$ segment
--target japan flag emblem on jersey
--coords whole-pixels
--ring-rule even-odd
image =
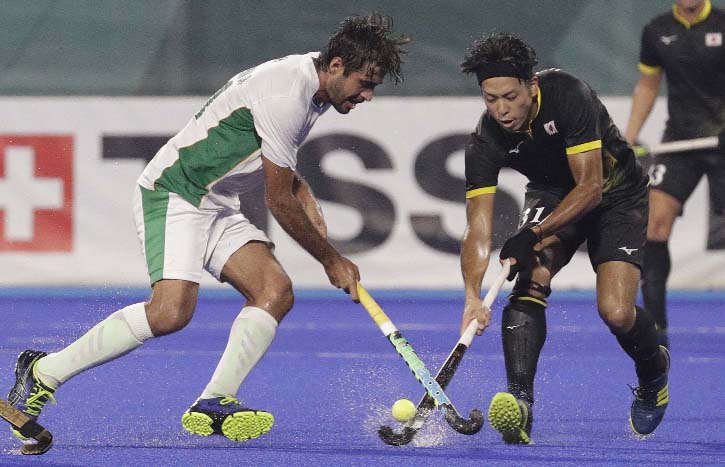
[[[555,123],[553,120],[548,122],[543,125],[544,129],[548,135],[553,135],[557,133],[558,133],[558,131],[555,125]]]
[[[716,33],[707,33],[705,36],[705,42],[706,46],[711,47],[717,47],[722,46],[722,33],[718,32],[714,32]]]

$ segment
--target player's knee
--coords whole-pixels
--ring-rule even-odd
[[[634,322],[635,315],[633,306],[619,303],[610,303],[610,304],[599,305],[599,314],[612,333],[618,335],[626,332],[630,330]]]
[[[675,220],[678,211],[673,208],[668,210],[656,209],[651,210],[648,220],[647,233],[647,239],[651,241],[667,241],[670,237]]]
[[[158,304],[152,300],[147,307],[147,315],[150,327],[155,337],[171,334],[182,329],[191,321],[193,314],[193,306],[170,302]]]
[[[271,292],[269,300],[273,309],[285,314],[291,309],[294,303],[294,296],[291,283],[287,277],[282,286],[276,288]]]
[[[657,241],[664,242],[668,240],[671,233],[672,227],[669,223],[662,221],[653,220],[651,219],[648,225],[647,234],[647,241]]]
[[[279,321],[287,314],[294,304],[294,296],[291,281],[287,275],[281,275],[272,281],[269,281],[266,285],[250,302],[259,307],[266,310]]]

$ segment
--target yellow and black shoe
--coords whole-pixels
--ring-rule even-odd
[[[670,364],[670,357],[669,352],[665,346],[660,345],[660,350],[664,355],[666,364],[663,373],[651,381],[645,382],[640,381],[640,386],[633,389],[635,399],[631,406],[629,422],[632,429],[637,435],[648,435],[654,432],[663,419],[669,401],[668,390],[668,375]]]
[[[222,435],[233,441],[244,441],[256,438],[269,431],[275,422],[272,413],[254,410],[243,406],[237,399],[230,397],[219,397],[207,399],[198,399],[182,416],[182,424],[185,430],[201,436],[208,436],[214,434]]]
[[[492,427],[501,434],[505,443],[510,444],[530,444],[532,441],[530,436],[533,420],[533,414],[530,405],[525,401],[518,399],[510,393],[498,392],[493,398],[490,404],[488,412],[489,421]]]
[[[25,414],[34,421],[38,419],[43,408],[48,401],[55,403],[53,395],[54,390],[42,383],[35,374],[35,368],[38,360],[46,355],[46,352],[31,350],[26,350],[19,354],[15,369],[15,384],[8,394],[8,401],[12,406]],[[25,443],[34,444],[35,440],[23,436],[18,430],[11,428],[13,434]]]

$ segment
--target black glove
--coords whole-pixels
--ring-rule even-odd
[[[517,262],[511,268],[507,280],[512,281],[518,272],[524,269],[529,263],[533,255],[533,246],[540,241],[537,235],[531,228],[526,228],[510,238],[505,242],[500,252],[500,259],[513,258]]]

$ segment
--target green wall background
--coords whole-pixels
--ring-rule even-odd
[[[603,95],[629,95],[635,82],[641,28],[655,15],[669,10],[672,2],[659,0],[511,0],[507,1],[465,0],[437,1],[371,0],[341,1],[323,0],[245,1],[237,0],[2,0],[0,20],[0,95],[208,95],[220,87],[232,74],[266,60],[293,53],[319,50],[343,16],[377,10],[394,16],[397,29],[413,36],[404,68],[405,80],[400,86],[382,85],[379,94],[404,96],[443,95],[474,95],[478,92],[472,79],[462,75],[457,68],[467,47],[476,37],[495,30],[519,34],[536,48],[540,58],[539,69],[559,67],[585,78]]]

